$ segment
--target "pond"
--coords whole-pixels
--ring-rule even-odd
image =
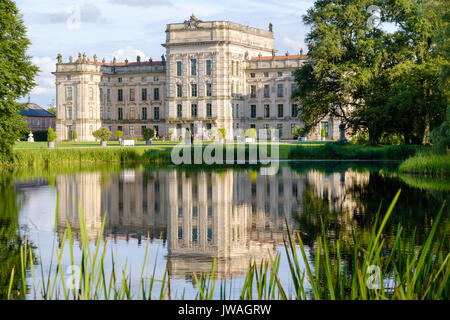
[[[385,230],[386,240],[391,241],[399,223],[403,226],[407,235],[417,244],[421,244],[444,201],[450,198],[450,181],[445,179],[430,179],[400,174],[397,170],[398,162],[342,162],[300,161],[282,163],[276,176],[261,175],[259,167],[196,167],[103,165],[99,166],[61,167],[52,169],[19,169],[1,172],[0,197],[0,284],[3,299],[9,283],[12,266],[20,265],[19,244],[27,240],[33,247],[33,254],[37,257],[34,272],[36,278],[47,277],[56,269],[55,249],[60,246],[69,222],[76,244],[80,236],[79,211],[83,211],[88,237],[93,243],[97,240],[105,213],[104,235],[109,241],[104,270],[112,272],[112,255],[120,267],[125,266],[133,288],[138,288],[148,239],[150,259],[147,263],[150,275],[155,271],[155,291],[159,292],[167,265],[173,298],[196,298],[198,291],[193,274],[209,274],[216,258],[215,277],[225,281],[230,297],[238,298],[250,261],[260,262],[279,253],[281,257],[279,277],[289,291],[289,269],[283,245],[286,234],[286,225],[292,230],[299,230],[312,263],[314,259],[311,249],[315,247],[317,237],[322,235],[321,219],[331,244],[339,237],[348,241],[343,250],[350,250],[353,236],[364,241],[370,232],[380,206],[383,214],[398,190],[402,190],[399,200]],[[33,289],[31,271],[27,272],[28,298],[41,298]],[[62,269],[66,270],[71,264],[70,252],[64,252],[61,261]],[[75,244],[73,253],[77,262],[81,256],[81,247]]]

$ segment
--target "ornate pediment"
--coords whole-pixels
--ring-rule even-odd
[[[189,20],[184,21],[184,24],[185,28],[189,29],[193,29],[198,28],[198,24],[203,21],[200,20],[196,18],[194,14],[192,14]]]

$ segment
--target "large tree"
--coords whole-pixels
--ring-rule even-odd
[[[26,52],[30,44],[26,36],[26,30],[23,20],[15,3],[9,0],[2,0],[0,3],[0,161],[11,161],[12,153],[12,149],[16,139],[20,138],[26,128],[23,120],[19,113],[22,107],[17,100],[29,93],[35,84],[34,78],[39,69],[31,63],[31,57]]]
[[[380,0],[376,1],[360,0],[318,0],[304,17],[304,22],[312,27],[307,37],[311,62],[296,72],[296,80],[298,87],[293,96],[302,104],[301,118],[305,123],[305,130],[310,130],[329,114],[339,118],[351,128],[353,132],[368,131],[371,143],[377,142],[382,135],[394,133],[403,136],[407,143],[421,143],[425,132],[431,130],[442,122],[445,112],[445,102],[439,80],[442,61],[442,55],[437,54],[435,49],[436,35],[442,24],[435,23],[432,16],[421,6],[424,0]],[[390,33],[385,32],[371,22],[373,17],[372,5],[377,5],[382,15],[382,21],[393,22],[397,24],[397,31]]]

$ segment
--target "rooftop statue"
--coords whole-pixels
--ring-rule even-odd
[[[196,28],[198,27],[198,23],[203,22],[197,18],[196,18],[194,14],[192,14],[189,20],[184,21],[184,24],[186,28]]]
[[[59,53],[57,56],[57,61],[59,64],[62,63],[62,55]]]

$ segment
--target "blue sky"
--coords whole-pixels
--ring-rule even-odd
[[[16,0],[16,4],[23,15],[28,31],[28,36],[32,43],[28,53],[33,57],[33,62],[40,67],[41,72],[37,78],[38,85],[30,95],[30,100],[46,108],[55,98],[55,81],[51,72],[55,70],[56,56],[61,53],[65,62],[71,56],[76,57],[79,52],[86,52],[89,58],[96,54],[100,61],[103,57],[109,62],[115,55],[119,61],[127,58],[133,62],[138,54],[144,59],[151,57],[158,61],[165,50],[161,45],[165,41],[165,32],[166,24],[184,22],[193,12],[200,20],[227,20],[267,30],[269,22],[273,23],[275,36],[275,47],[282,55],[287,51],[293,54],[299,52],[301,47],[307,52],[304,39],[309,27],[303,25],[301,18],[313,4],[313,0],[239,0],[214,1],[208,0],[100,0],[93,1],[79,0],[75,1],[69,0],[60,1],[52,0]],[[80,19],[78,24],[76,19],[78,11]]]

